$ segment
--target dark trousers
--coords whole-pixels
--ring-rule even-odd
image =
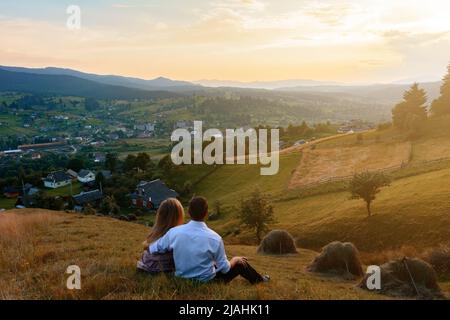
[[[264,280],[262,277],[248,262],[239,262],[232,266],[227,273],[218,272],[215,277],[216,281],[228,283],[238,276],[241,276],[247,280],[252,284],[258,283]]]

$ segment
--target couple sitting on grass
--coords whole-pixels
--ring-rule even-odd
[[[138,270],[156,274],[161,272],[166,273],[174,273],[178,277],[204,282],[212,281],[229,282],[239,275],[246,279],[253,284],[268,281],[270,277],[261,275],[251,267],[245,257],[235,257],[228,261],[225,251],[223,240],[217,233],[207,227],[205,220],[208,214],[208,205],[206,199],[202,197],[195,197],[190,201],[189,208],[190,222],[183,224],[184,210],[180,202],[176,199],[168,199],[161,203],[157,213],[155,224],[145,243],[145,250],[141,259],[137,264]]]

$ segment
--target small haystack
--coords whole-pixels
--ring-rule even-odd
[[[287,231],[283,230],[273,230],[266,235],[258,248],[257,252],[260,254],[268,254],[275,255],[286,254],[297,253],[295,243],[293,238]]]
[[[422,299],[444,298],[437,282],[436,274],[431,265],[421,259],[413,258],[403,258],[405,259],[392,260],[380,266],[381,272],[381,289],[376,291],[376,292],[396,297],[416,297]],[[368,290],[367,285],[367,278],[371,275],[366,275],[359,285],[359,287]]]
[[[321,252],[308,267],[308,272],[327,273],[353,278],[354,277],[359,277],[364,275],[359,256],[359,252],[353,244],[348,242],[344,243],[336,241],[324,246]]]

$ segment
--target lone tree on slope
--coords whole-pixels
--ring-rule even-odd
[[[381,173],[377,173],[363,172],[364,173],[355,174],[350,183],[350,191],[353,199],[363,199],[366,203],[369,218],[371,215],[371,203],[376,199],[376,195],[380,192],[382,187],[390,186],[390,179],[385,175]]]
[[[239,217],[242,223],[255,231],[258,242],[260,242],[262,233],[268,230],[268,224],[275,222],[274,215],[274,211],[268,200],[268,197],[264,194],[257,188],[251,195],[248,199],[241,201],[241,208],[240,212]]]

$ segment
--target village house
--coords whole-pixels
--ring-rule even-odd
[[[105,162],[106,158],[106,157],[104,153],[95,153],[94,156],[94,162],[97,163],[101,163]]]
[[[366,131],[374,128],[373,124],[365,122],[361,120],[357,119],[353,119],[344,123],[338,128],[337,132],[339,133],[343,133],[352,134],[352,133]]]
[[[68,143],[64,140],[55,140],[54,142],[44,143],[32,144],[20,145],[18,148],[21,150],[27,150],[46,149],[51,149],[58,148],[67,144]]]
[[[23,189],[23,193],[18,199],[15,204],[16,209],[17,208],[28,208],[33,206],[36,202],[36,198],[39,193],[40,190],[37,188],[28,183],[24,185]]]
[[[65,172],[73,179],[71,180],[77,180],[78,176],[77,172],[73,171],[75,170],[69,169]]]
[[[88,170],[83,169],[79,171],[78,176],[77,178],[79,182],[84,183],[88,183],[94,181],[95,181],[95,173],[89,170]]]
[[[74,204],[75,202],[74,211],[81,212],[82,212],[87,205],[89,205],[93,207],[94,208],[99,206],[103,198],[103,194],[100,190],[96,189],[91,191],[85,192],[81,192],[80,194],[73,196]]]
[[[12,186],[8,186],[4,188],[4,195],[5,197],[10,199],[19,197],[20,198],[24,195],[34,195],[38,193],[39,189],[28,183],[27,183],[22,186],[22,188],[17,188]]]
[[[180,128],[184,129],[188,129],[192,128],[192,124],[185,120],[180,120],[176,122],[174,126],[176,128],[174,129]]]
[[[134,126],[134,130],[144,131],[153,132],[155,129],[155,124],[153,123],[147,123],[145,124],[139,124]]]
[[[120,138],[118,134],[116,133],[111,133],[107,135],[107,138],[110,140],[118,140]]]
[[[24,194],[27,195],[31,196],[37,194],[40,190],[32,185],[28,183],[26,183],[23,188]]]
[[[20,195],[20,190],[17,188],[10,186],[4,188],[4,196],[9,199],[16,198]]]
[[[14,158],[18,157],[22,157],[23,150],[19,149],[15,149],[13,150],[6,150],[2,152],[3,157],[4,156],[8,156]]]
[[[96,147],[101,147],[105,145],[105,142],[101,140],[97,141],[94,141],[90,142],[90,145]]]
[[[137,186],[135,192],[130,195],[133,207],[147,209],[157,209],[163,201],[169,198],[178,198],[179,194],[172,189],[168,188],[164,182],[159,179],[148,182],[149,181],[141,181]]]
[[[153,123],[148,123],[144,124],[139,124],[134,126],[134,130],[139,131],[137,132],[136,133],[136,137],[139,138],[148,138],[153,136],[155,131],[155,124]]]
[[[307,141],[302,139],[303,140],[299,140],[294,143],[294,146],[298,146],[303,145],[307,143]]]
[[[62,187],[70,184],[72,180],[71,176],[65,172],[63,171],[58,171],[50,173],[49,173],[45,179],[43,179],[45,187],[54,189]]]
[[[32,153],[31,158],[33,160],[37,160],[42,158],[42,157],[41,153],[35,152],[36,153]]]
[[[154,135],[152,133],[145,131],[143,132],[138,133],[136,137],[140,139],[150,138]]]

